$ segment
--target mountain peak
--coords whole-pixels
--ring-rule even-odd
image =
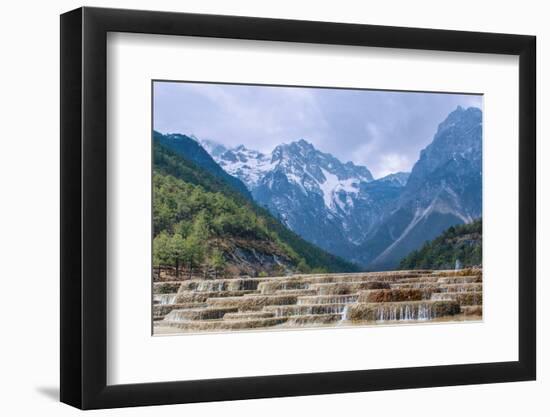
[[[482,121],[482,113],[480,109],[476,107],[471,107],[465,108],[459,105],[458,105],[456,109],[449,114],[444,121],[439,124],[437,132],[439,133],[444,130],[454,127],[458,125],[469,125],[473,126],[478,124],[480,125]]]
[[[276,147],[275,149],[280,148],[283,150],[288,150],[292,152],[296,152],[300,153],[305,152],[319,152],[311,143],[302,138],[298,140],[293,141],[287,144],[283,144]]]
[[[215,158],[227,151],[227,149],[224,145],[212,140],[207,139],[199,140],[200,139],[193,137],[195,136],[190,136],[199,143],[211,156]]]
[[[166,133],[165,136],[170,139],[173,140],[194,139],[196,142],[199,142],[195,139],[189,136],[178,133]],[[162,135],[162,133],[158,132],[155,131],[156,134]]]
[[[449,114],[445,120],[440,124],[432,142],[425,148],[421,151],[419,159],[413,168],[408,184],[420,184],[425,177],[437,169],[445,167],[449,163],[454,163],[458,160],[467,160],[472,164],[481,166],[482,114],[481,109],[474,107],[465,108],[458,108]]]

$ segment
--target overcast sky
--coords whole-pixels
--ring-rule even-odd
[[[242,144],[249,148],[268,153],[278,144],[291,142],[302,138],[310,142],[321,151],[331,153],[343,162],[351,161],[368,167],[376,178],[398,171],[409,171],[418,159],[420,150],[430,143],[439,123],[459,105],[466,107],[482,107],[482,96],[431,93],[391,92],[384,91],[230,85],[170,82],[154,82],[154,129],[164,133],[181,133],[215,141],[230,147]]]

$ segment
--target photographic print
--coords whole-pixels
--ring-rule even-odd
[[[152,306],[154,335],[269,330],[477,321],[482,320],[482,164],[483,96],[479,94],[237,84],[156,80],[152,82],[153,215]]]

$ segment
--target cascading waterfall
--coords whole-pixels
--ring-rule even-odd
[[[296,305],[280,306],[276,306],[268,311],[273,311],[276,317],[283,317],[299,315],[320,315],[324,314],[337,315],[342,314],[347,305],[345,304],[305,304],[301,305],[295,304]]]
[[[334,296],[306,296],[298,298],[298,305],[321,304],[347,304],[352,303],[357,301],[359,295],[336,295]]]
[[[162,305],[165,305],[174,304],[177,294],[154,294],[153,299],[154,303]]]
[[[346,304],[342,312],[342,316],[341,321],[348,321],[349,319],[349,306],[350,305]]]
[[[432,309],[431,305],[429,304],[421,304],[418,308],[418,310],[417,319],[423,321],[429,320],[433,318]]]
[[[198,284],[196,290],[199,291],[210,291],[208,292],[224,291],[225,289],[225,282],[223,281],[203,281],[199,283]]]
[[[430,304],[423,304],[411,305],[407,303],[399,303],[399,305],[379,305],[376,310],[376,321],[380,322],[391,321],[425,321],[434,318]]]
[[[426,271],[417,273],[405,272],[350,274],[317,274],[288,277],[240,277],[216,279],[196,279],[154,284],[154,326],[170,326],[185,331],[208,331],[238,329],[255,329],[276,327],[343,326],[364,324],[432,321],[456,316],[456,320],[479,320],[482,313],[482,276],[474,271],[458,274],[454,271]]]

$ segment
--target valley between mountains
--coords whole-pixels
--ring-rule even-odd
[[[482,216],[482,112],[476,108],[459,107],[440,123],[431,143],[422,151],[411,172],[397,172],[375,180],[368,167],[340,161],[332,155],[316,148],[305,139],[282,143],[266,154],[239,145],[229,148],[215,142],[178,134],[163,135],[155,131],[155,143],[194,164],[223,182],[227,187],[261,209],[265,209],[275,220],[305,241],[364,270],[382,270],[395,269],[402,259],[452,226],[469,223]]]

